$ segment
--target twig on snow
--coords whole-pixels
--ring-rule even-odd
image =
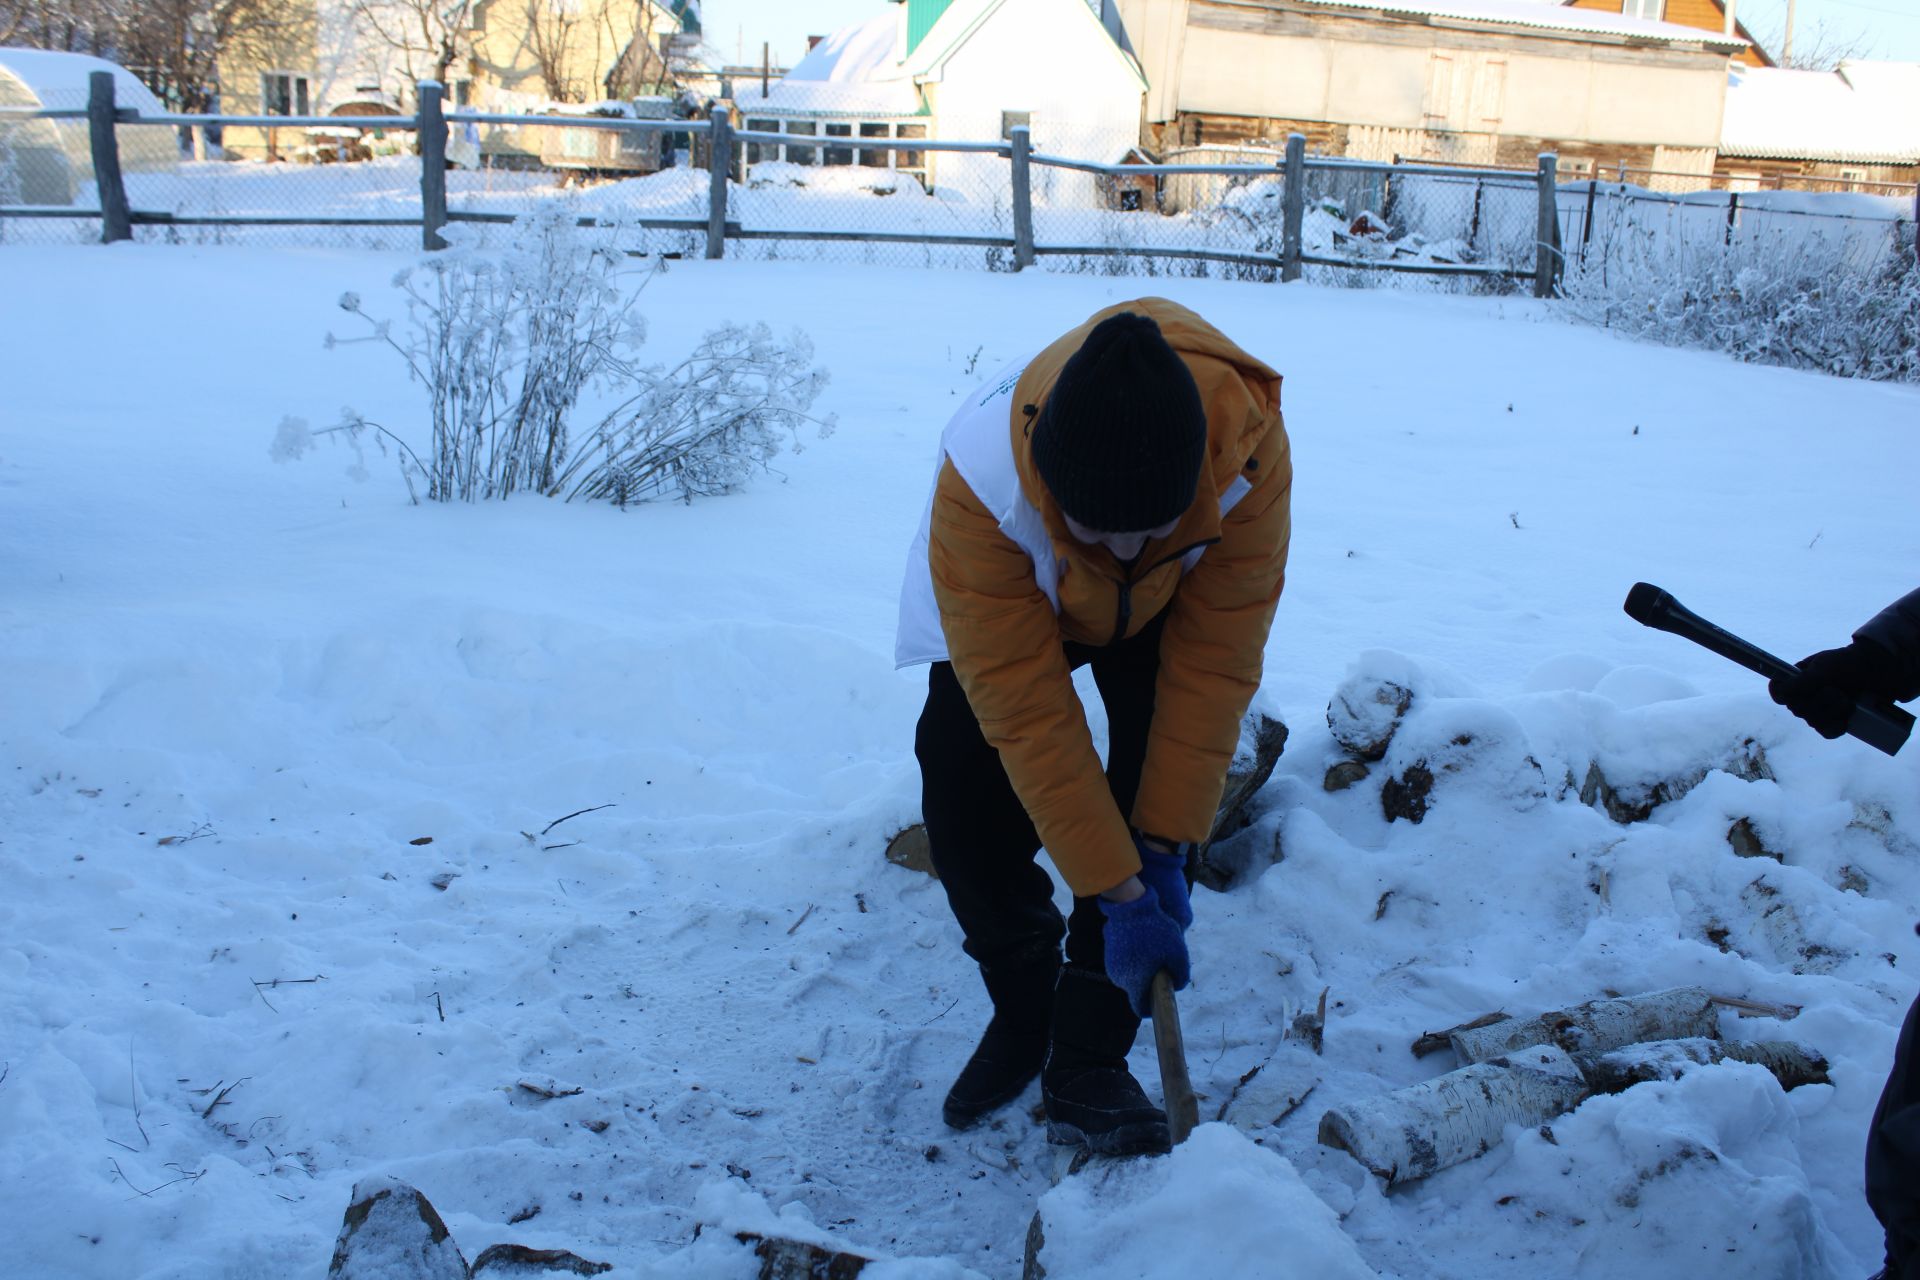
[[[251,1077],[243,1077],[220,1090],[202,1113],[202,1119],[208,1119],[216,1108],[224,1103],[232,1091],[248,1081]]]
[[[943,1017],[959,1004],[959,999],[956,998],[947,1008],[927,1020],[922,1026],[929,1025]]]
[[[196,1182],[204,1175],[205,1169],[188,1174],[182,1170],[182,1175],[148,1190],[143,1190],[134,1185],[125,1173],[116,1159],[109,1159],[118,1177],[141,1197],[151,1197],[159,1190],[183,1182]],[[179,1165],[170,1165],[169,1167],[179,1169]]]
[[[792,936],[797,930],[813,913],[816,908],[814,904],[810,903],[800,917],[786,931],[788,936]]]
[[[555,827],[572,818],[603,809],[617,806],[613,803],[608,803],[591,807],[570,813],[555,820],[542,829],[539,835],[544,836]]]
[[[440,1022],[444,1023],[446,1021],[441,994],[437,991],[430,993],[435,1000]]]
[[[276,978],[266,981],[250,980],[256,992],[269,1009],[277,1013],[277,1008],[266,999],[263,988],[276,988],[282,985],[295,985],[314,984],[327,980],[324,974],[305,979],[292,979]]]

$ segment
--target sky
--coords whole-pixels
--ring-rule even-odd
[[[825,33],[889,10],[889,0],[703,0],[707,37],[728,59],[757,64],[762,41],[771,43],[775,65],[789,65],[805,51],[807,35]],[[1920,61],[1920,0],[1796,0],[1796,43],[1803,50],[1821,33],[1844,41],[1862,40],[1870,46],[1869,56]],[[1777,55],[1778,34],[1783,30],[1788,0],[1739,0],[1738,11],[1743,23]]]

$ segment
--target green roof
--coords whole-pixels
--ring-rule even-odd
[[[953,0],[907,0],[908,8],[907,21],[908,25],[906,51],[910,55],[950,6]]]

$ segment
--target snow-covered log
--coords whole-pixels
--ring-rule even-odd
[[[1528,1018],[1507,1019],[1481,1027],[1456,1029],[1450,1041],[1462,1064],[1482,1063],[1531,1045],[1555,1045],[1573,1054],[1600,1054],[1644,1042],[1694,1038],[1718,1039],[1718,1018],[1711,997],[1703,988],[1687,987],[1629,997],[1601,1000]]]
[[[327,1274],[330,1280],[468,1280],[469,1267],[438,1212],[420,1191],[399,1180],[375,1176],[355,1184]]]
[[[1471,1065],[1415,1086],[1328,1111],[1320,1121],[1319,1142],[1346,1151],[1391,1185],[1412,1181],[1485,1153],[1502,1140],[1506,1125],[1537,1126],[1576,1106],[1590,1092],[1578,1068],[1565,1052],[1551,1045],[1537,1045],[1508,1057]]]
[[[1618,1093],[1638,1083],[1675,1079],[1692,1067],[1728,1061],[1746,1062],[1767,1068],[1785,1089],[1830,1082],[1825,1058],[1802,1044],[1782,1041],[1771,1042],[1721,1041],[1697,1037],[1634,1045],[1604,1053],[1576,1056],[1575,1060],[1593,1093]]]

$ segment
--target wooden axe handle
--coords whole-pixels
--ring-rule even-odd
[[[1167,973],[1163,971],[1153,977],[1150,992],[1150,1002],[1159,1069],[1172,1142],[1176,1145],[1184,1141],[1199,1122],[1197,1101],[1191,1085],[1172,982]]]

